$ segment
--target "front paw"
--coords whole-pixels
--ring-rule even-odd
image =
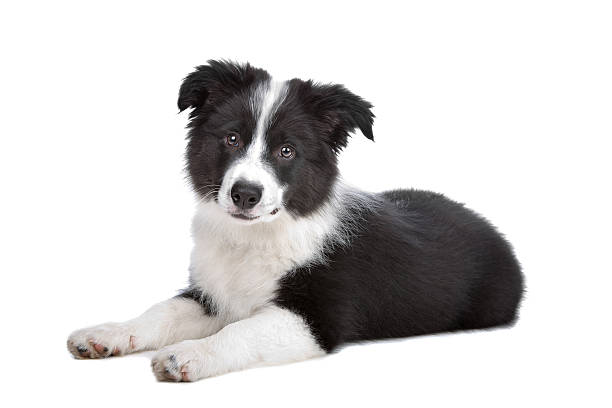
[[[126,354],[135,350],[135,338],[124,325],[117,323],[108,323],[75,331],[69,337],[67,343],[68,350],[72,353],[75,358],[82,359],[105,358],[110,356],[114,356]]]
[[[202,346],[198,340],[188,340],[180,343],[165,347],[158,352],[153,358],[151,362],[152,369],[154,374],[159,381],[185,382],[196,381],[205,377],[204,363],[203,354],[201,350]]]

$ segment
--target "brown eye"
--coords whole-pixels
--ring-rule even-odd
[[[226,143],[231,146],[237,147],[239,146],[240,138],[239,134],[236,132],[229,132],[227,135],[226,139]]]
[[[295,149],[293,147],[289,146],[283,146],[280,150],[280,156],[286,159],[290,159],[294,157],[295,153]]]

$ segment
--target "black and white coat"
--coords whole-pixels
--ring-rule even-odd
[[[348,134],[357,128],[372,140],[372,105],[338,85],[322,85],[303,80],[275,81],[264,70],[228,62],[210,61],[186,78],[179,93],[179,109],[192,108],[186,166],[199,201],[193,224],[194,247],[191,261],[190,286],[177,296],[153,306],[141,316],[127,322],[109,323],[76,331],[68,338],[68,348],[76,358],[99,358],[145,350],[159,350],[152,360],[153,371],[159,380],[190,381],[263,364],[285,363],[325,355],[345,343],[503,325],[514,322],[522,293],[522,272],[509,244],[484,218],[437,193],[400,189],[375,195],[343,185],[337,170],[337,155],[347,143]]]

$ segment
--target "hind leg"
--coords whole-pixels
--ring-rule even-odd
[[[463,329],[477,329],[508,325],[512,324],[516,320],[518,307],[522,297],[523,289],[523,280],[519,268],[508,268],[490,279],[486,279],[472,295],[472,306],[469,312],[465,315],[461,325]]]

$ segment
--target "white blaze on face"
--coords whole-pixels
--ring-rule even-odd
[[[240,179],[263,186],[262,196],[259,203],[252,209],[246,212],[253,217],[259,217],[257,221],[270,221],[275,218],[277,213],[270,213],[281,208],[282,204],[283,189],[272,170],[264,159],[266,148],[266,133],[270,119],[284,99],[287,91],[287,83],[270,80],[260,85],[255,91],[250,102],[254,115],[257,115],[257,124],[251,142],[248,147],[246,154],[228,169],[224,177],[218,198],[219,204],[229,212],[233,212],[233,203],[230,195],[231,189],[235,182]]]

